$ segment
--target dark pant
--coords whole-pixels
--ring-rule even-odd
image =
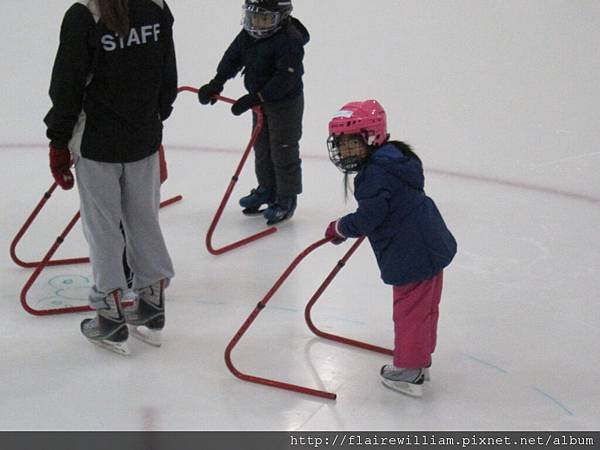
[[[299,153],[299,144],[302,134],[302,121],[304,106],[304,98],[302,94],[294,99],[262,104],[264,119],[263,128],[254,146],[255,156],[255,171],[259,185],[272,189],[279,196],[290,196],[300,194],[302,190],[301,160]],[[253,128],[256,124],[256,116],[253,114]]]

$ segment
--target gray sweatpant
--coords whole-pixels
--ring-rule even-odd
[[[264,116],[264,126],[254,146],[255,162],[255,171],[259,185],[272,189],[279,196],[290,196],[302,193],[302,184],[301,161],[299,151],[299,144],[302,134],[302,122],[304,107],[304,97],[301,95],[293,99],[262,104],[262,109]],[[253,128],[256,124],[256,118],[253,113]]]
[[[119,226],[121,222],[126,236],[126,254],[128,263],[134,273],[133,285],[134,289],[141,289],[164,279],[168,282],[174,275],[172,263],[166,247],[159,223],[160,194],[159,163],[158,152],[139,161],[128,163],[103,163],[74,155],[76,176],[80,199],[80,209],[84,234],[89,244],[94,284],[89,297],[92,307],[99,308],[105,307],[104,296],[117,289],[125,290],[127,286],[122,261],[125,242]]]

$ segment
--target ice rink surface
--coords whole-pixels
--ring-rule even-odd
[[[15,266],[7,252],[14,235],[51,183],[42,119],[50,105],[47,92],[61,18],[70,1],[3,0],[0,6],[0,40],[3,47],[0,155],[0,247],[5,251],[0,263],[2,313],[0,317],[0,430],[593,430],[600,424],[600,293],[597,280],[600,267],[600,52],[600,3],[594,1],[522,0],[397,1],[295,0],[295,13],[312,33],[305,59],[304,188],[295,217],[272,236],[221,256],[210,256],[204,245],[205,234],[250,134],[249,116],[233,117],[224,104],[201,108],[191,93],[182,93],[164,132],[170,177],[163,189],[163,199],[180,193],[185,200],[161,211],[161,224],[178,273],[167,293],[167,325],[162,348],[156,349],[131,340],[132,356],[124,358],[88,344],[77,329],[85,313],[36,318],[20,308],[19,295],[32,270]],[[349,245],[321,247],[306,258],[272,299],[233,352],[233,360],[241,371],[338,393],[334,402],[239,381],[226,368],[222,354],[233,335],[297,254],[321,237],[328,222],[354,209],[354,200],[344,202],[341,175],[326,159],[325,137],[329,116],[348,100],[377,98],[387,110],[391,136],[410,142],[425,162],[427,193],[434,198],[459,244],[459,254],[447,271],[431,380],[422,399],[412,399],[385,389],[379,382],[379,368],[389,357],[330,342],[312,335],[304,323],[303,306]],[[314,310],[314,320],[324,330],[386,347],[393,344],[391,288],[381,283],[373,255],[365,242],[325,292]],[[212,77],[221,54],[239,29],[240,2],[172,0],[181,85],[199,86]],[[38,308],[83,304],[91,281],[88,264],[47,268],[29,292],[29,303]],[[77,192],[56,192],[19,246],[18,253],[25,260],[39,260],[78,208]],[[220,246],[265,228],[262,219],[241,216],[236,199],[255,185],[251,157],[215,233],[214,244]],[[63,258],[88,254],[78,225],[55,256]],[[238,78],[227,85],[223,94],[235,98],[244,92]]]

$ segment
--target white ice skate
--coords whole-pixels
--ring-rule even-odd
[[[162,332],[165,322],[164,293],[164,282],[163,280],[138,291],[136,301],[132,307],[125,309],[125,318],[128,325],[131,335],[143,342],[159,348],[162,344]]]
[[[423,394],[422,384],[426,379],[426,369],[415,369],[399,368],[392,365],[384,365],[381,369],[381,376],[383,385],[397,392],[414,397],[421,397]]]
[[[101,347],[122,355],[129,355],[130,353],[127,344],[128,335],[129,335],[126,323],[120,307],[120,301],[118,293],[113,293],[108,296],[106,300],[108,308],[97,310],[97,314],[95,318],[84,319],[81,323],[80,328],[83,335],[91,342]]]
[[[141,326],[129,325],[129,329],[130,335],[141,341],[145,343],[159,348],[162,344],[162,329],[152,329],[145,326]]]

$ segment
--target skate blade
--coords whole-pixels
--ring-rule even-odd
[[[282,225],[291,220],[293,216],[293,215],[289,216],[288,216],[281,219],[275,219],[267,220],[266,224],[269,226]]]
[[[124,342],[114,342],[102,340],[96,340],[88,339],[88,341],[100,347],[121,355],[126,356],[131,355],[126,341]]]
[[[133,326],[129,326],[130,335],[143,342],[147,344],[151,345],[155,347],[160,347],[162,344],[162,335],[161,330],[151,330],[144,326]]]
[[[252,217],[257,216],[261,216],[266,209],[267,208],[257,209],[246,208],[242,210],[242,212],[245,216]]]
[[[395,391],[409,396],[418,398],[422,397],[423,393],[422,385],[400,381],[395,381],[384,379],[382,379],[382,384],[388,388]]]

